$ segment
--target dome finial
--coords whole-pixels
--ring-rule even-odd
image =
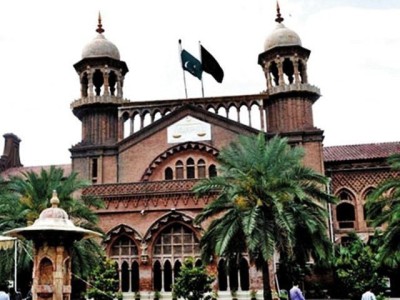
[[[52,207],[58,207],[58,205],[60,202],[58,198],[57,191],[55,190],[53,190],[52,198],[51,198],[50,202],[52,205]]]
[[[99,32],[97,33],[101,34],[105,31],[102,27],[102,21],[100,12],[99,11],[98,20],[98,29],[97,27],[96,32]]]
[[[285,20],[281,16],[279,2],[278,0],[277,0],[276,4],[278,5],[276,6],[277,12],[277,18],[274,20],[279,23],[280,23]]]

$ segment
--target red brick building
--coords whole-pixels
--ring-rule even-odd
[[[71,148],[71,166],[63,166],[67,172],[76,171],[83,178],[91,180],[92,186],[83,191],[84,194],[96,194],[105,200],[106,208],[97,212],[100,217],[100,225],[106,234],[104,245],[108,256],[117,261],[119,266],[121,290],[127,293],[153,291],[171,292],[170,286],[185,257],[200,257],[198,242],[207,223],[200,227],[193,224],[194,217],[214,196],[195,198],[191,190],[199,179],[216,175],[218,171],[217,157],[220,150],[241,135],[258,134],[261,130],[268,136],[279,135],[287,137],[291,144],[304,147],[306,153],[304,164],[332,178],[330,190],[341,199],[340,203],[331,209],[331,238],[339,244],[349,230],[355,230],[366,238],[372,231],[365,222],[363,206],[367,195],[379,182],[393,175],[386,163],[387,156],[400,150],[400,143],[389,143],[349,146],[323,147],[323,131],[314,125],[312,107],[320,96],[320,90],[308,81],[307,63],[311,51],[302,46],[300,37],[293,31],[285,27],[278,11],[277,26],[265,42],[264,52],[259,54],[258,62],[266,79],[266,91],[260,94],[152,101],[131,102],[123,97],[124,78],[128,72],[128,66],[120,57],[118,48],[104,37],[100,22],[97,37],[84,48],[81,60],[74,65],[79,77],[81,96],[70,105],[73,113],[82,123],[82,140]],[[235,270],[228,272],[223,268],[224,262],[222,258],[214,265],[220,293],[236,290],[249,296],[249,290],[261,290],[261,276],[244,257]],[[7,133],[4,154],[0,159],[0,170],[5,177],[24,169],[19,160],[19,138]]]

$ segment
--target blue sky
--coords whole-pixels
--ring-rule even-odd
[[[78,77],[72,65],[80,60],[82,48],[96,36],[97,14],[101,11],[106,38],[117,46],[130,71],[125,78],[124,96],[132,101],[185,98],[182,71],[179,61],[178,39],[182,39],[184,48],[198,57],[199,41],[217,58],[226,73],[223,83],[219,84],[208,74],[204,76],[205,96],[212,96],[257,93],[265,89],[265,79],[257,60],[258,54],[262,52],[265,39],[275,28],[275,0],[154,0],[142,1],[120,0],[58,0],[15,0],[0,2],[0,79],[1,85],[0,134],[12,132],[21,138],[21,161],[26,166],[70,163],[68,148],[80,141],[80,123],[73,115],[69,107],[70,103],[79,97],[80,89]],[[398,88],[400,81],[400,1],[394,0],[281,0],[280,5],[285,25],[298,33],[304,46],[312,51],[308,65],[309,82],[321,88],[322,97],[314,106],[314,124],[325,131],[325,146],[396,141],[400,139],[397,122],[400,98]],[[189,97],[201,96],[201,83],[187,72],[186,77]]]

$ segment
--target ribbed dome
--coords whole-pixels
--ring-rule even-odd
[[[111,42],[106,39],[103,34],[100,33],[99,35],[88,44],[85,46],[82,52],[82,58],[105,57],[109,57],[118,60],[120,60],[120,54],[118,48]]]
[[[52,207],[43,210],[40,215],[38,219],[34,222],[33,227],[60,227],[58,226],[69,228],[75,227],[71,220],[69,220],[69,216],[63,209],[58,207],[59,203],[59,200],[55,191],[54,190],[52,199],[50,200]]]
[[[285,27],[282,23],[278,23],[277,27],[276,28],[267,38],[264,44],[264,51],[266,51],[275,47],[282,46],[291,46],[296,45],[300,46],[302,45],[301,40],[297,33],[296,33],[292,30]]]
[[[40,215],[38,219],[31,225],[26,227],[18,228],[8,231],[4,232],[4,234],[17,237],[23,236],[32,239],[41,237],[40,233],[59,232],[58,238],[70,237],[74,237],[78,239],[98,236],[102,236],[99,233],[76,226],[73,223],[69,218],[68,214],[63,209],[58,207],[59,201],[56,191],[53,191],[53,196],[51,200],[52,207],[43,210]]]

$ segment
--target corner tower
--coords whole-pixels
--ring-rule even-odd
[[[96,31],[98,34],[90,43],[85,46],[82,52],[82,59],[73,66],[79,75],[80,87],[80,98],[71,103],[71,108],[74,114],[82,123],[82,135],[81,142],[71,148],[73,166],[74,170],[79,171],[82,176],[86,178],[92,178],[93,183],[100,183],[105,182],[101,171],[105,166],[105,160],[115,160],[116,152],[115,144],[118,140],[119,129],[118,122],[118,108],[122,103],[129,102],[123,99],[123,89],[124,77],[128,70],[126,63],[120,60],[120,54],[118,49],[114,44],[107,40],[103,34],[104,30],[102,26],[101,17],[99,13],[98,24]]]
[[[288,137],[290,142],[298,144],[305,148],[306,153],[305,164],[320,172],[323,172],[323,162],[322,151],[323,131],[315,127],[313,123],[313,117],[312,106],[316,100],[320,97],[320,89],[308,83],[307,66],[307,61],[311,51],[303,47],[299,35],[292,30],[284,26],[279,5],[277,2],[277,16],[275,20],[278,23],[275,29],[267,38],[264,45],[264,52],[258,55],[258,63],[262,68],[264,72],[266,80],[268,99],[264,105],[266,110],[267,122],[267,132],[273,134],[277,134]]]

